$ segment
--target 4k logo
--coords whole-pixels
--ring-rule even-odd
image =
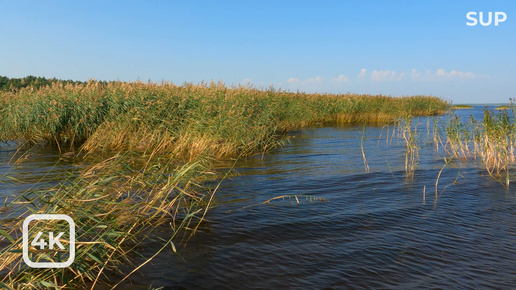
[[[42,235],[44,233],[42,232],[38,232],[37,236],[35,238],[30,245],[35,246],[40,246],[40,250],[44,250],[46,245],[49,245],[49,249],[54,249],[54,244],[57,244],[59,248],[63,250],[65,249],[61,243],[60,243],[59,239],[64,233],[65,232],[60,232],[54,239],[53,235],[53,232],[49,232],[49,244],[45,243],[45,239],[40,239]],[[40,240],[38,241],[39,238]]]
[[[75,257],[75,223],[68,215],[60,214],[35,214],[25,218],[23,225],[23,261],[29,266],[35,268],[62,268],[70,266],[73,262]],[[29,254],[29,224],[33,221],[40,221],[44,220],[62,220],[68,222],[69,236],[69,249],[68,258],[66,261],[56,262],[35,262],[30,259]],[[47,252],[50,251],[61,251],[66,250],[65,246],[61,243],[61,239],[65,232],[59,232],[55,236],[53,231],[49,231],[47,235],[43,232],[39,231],[30,244],[36,250]]]

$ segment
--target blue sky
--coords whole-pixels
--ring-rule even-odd
[[[408,95],[421,94],[439,96],[457,103],[482,103],[507,102],[510,97],[516,98],[516,2],[512,1],[242,1],[2,1],[0,12],[0,75],[19,78],[28,75],[84,80],[91,78],[102,80],[167,80],[173,83],[223,81],[227,84],[251,83],[258,87],[273,87],[294,91],[342,93],[348,92],[393,95]],[[505,12],[508,19],[497,26],[466,26],[468,11]]]

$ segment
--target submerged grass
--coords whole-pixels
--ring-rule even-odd
[[[137,246],[148,237],[156,225],[170,225],[170,240],[163,242],[175,250],[175,244],[187,238],[204,218],[217,188],[209,190],[202,182],[215,177],[210,172],[215,160],[241,157],[271,150],[280,145],[277,137],[286,131],[316,123],[334,122],[387,123],[399,117],[442,114],[448,109],[449,103],[435,97],[394,97],[347,94],[343,95],[294,93],[245,87],[228,88],[223,83],[173,85],[168,83],[156,84],[112,82],[107,84],[91,81],[85,84],[65,85],[58,82],[40,89],[28,88],[13,92],[0,92],[0,141],[16,140],[20,145],[48,143],[56,145],[63,153],[72,149],[86,165],[78,174],[48,189],[28,191],[7,205],[19,209],[3,220],[0,243],[9,245],[0,250],[0,272],[3,285],[10,288],[79,287],[117,281],[108,281],[105,275],[107,271],[120,271],[120,265],[130,265]],[[77,224],[76,261],[67,269],[35,269],[26,267],[21,259],[21,225],[23,218],[31,213],[62,213],[70,215]],[[46,260],[58,259],[47,254]],[[415,157],[406,158],[414,164]]]

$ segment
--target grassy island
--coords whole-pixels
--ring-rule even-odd
[[[452,109],[473,109],[474,107],[470,105],[460,104],[456,105],[452,105],[451,108]]]
[[[495,110],[506,110],[510,109],[510,106],[508,105],[501,105],[497,107],[496,106]]]

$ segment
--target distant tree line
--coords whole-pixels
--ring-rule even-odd
[[[44,87],[58,81],[64,84],[82,84],[85,82],[70,80],[61,80],[54,78],[48,79],[44,77],[37,77],[30,75],[23,78],[9,78],[5,76],[0,76],[0,91],[15,91],[22,88],[28,87],[32,87],[37,88]]]

